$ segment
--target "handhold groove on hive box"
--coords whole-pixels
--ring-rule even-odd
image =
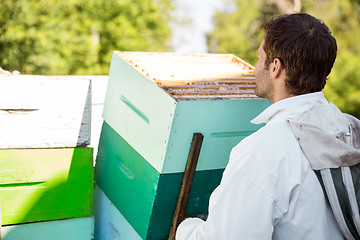
[[[123,163],[120,157],[116,156],[115,158],[116,158],[117,163],[120,170],[124,175],[125,176],[130,180],[132,180],[135,176],[133,172]]]
[[[135,113],[148,124],[150,124],[150,122],[149,118],[145,116],[146,115],[141,112],[143,111],[141,111],[126,98],[125,98],[122,94],[120,98],[122,102],[126,105]]]
[[[46,187],[46,181],[38,181],[36,182],[32,182],[16,183],[10,183],[0,184],[0,188],[5,188],[14,187],[18,188],[19,187],[35,187],[33,186],[38,187]]]
[[[5,111],[11,114],[12,113],[25,113],[34,111],[38,111],[40,109],[0,109],[1,111]]]
[[[238,132],[221,132],[211,133],[210,137],[213,138],[218,138],[235,137],[244,137],[244,138],[252,134],[253,133],[255,132],[253,131],[240,131]]]

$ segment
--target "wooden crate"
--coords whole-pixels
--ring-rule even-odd
[[[85,146],[90,144],[91,130],[91,81],[87,78],[63,76],[41,76],[19,75],[0,75],[0,148],[4,149],[19,148],[45,148],[68,147]]]
[[[12,149],[0,150],[0,196],[2,220],[3,225],[60,219],[92,216],[93,198],[93,152],[92,148],[60,148],[58,149]]]
[[[94,240],[94,217],[83,217],[81,218],[76,218],[63,220],[49,221],[33,223],[15,225],[2,227],[2,240],[18,240],[22,239],[31,240],[73,240]]]
[[[223,168],[226,166],[231,148],[237,144],[240,140],[257,130],[260,126],[251,124],[249,121],[256,116],[269,105],[268,100],[257,98],[254,94],[254,68],[236,56],[228,54],[214,54],[194,55],[163,53],[114,52],[110,69],[108,86],[104,104],[103,119],[115,130],[160,173],[175,173],[184,172],[189,146],[194,132],[201,132],[204,136],[204,141],[198,164],[197,170],[207,170]]]

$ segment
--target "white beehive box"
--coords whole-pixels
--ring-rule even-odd
[[[91,130],[91,80],[79,77],[53,76],[8,75],[0,75],[0,149],[19,148],[48,148],[67,147],[86,146],[90,144]]]

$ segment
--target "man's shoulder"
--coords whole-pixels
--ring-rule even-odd
[[[288,121],[275,121],[267,124],[251,135],[246,138],[241,142],[238,144],[246,144],[248,148],[250,146],[249,145],[255,148],[259,148],[257,147],[263,148],[263,147],[271,145],[278,146],[279,141],[283,142],[287,142],[289,139],[294,138]]]
[[[270,122],[256,132],[244,139],[237,145],[232,149],[232,155],[236,158],[241,158],[241,161],[247,161],[248,158],[253,163],[256,161],[262,162],[267,161],[270,157],[273,162],[277,159],[283,158],[291,155],[294,149],[299,149],[299,146],[297,142],[295,137],[292,132],[289,123],[286,121]]]
[[[290,189],[303,181],[304,177],[310,168],[309,164],[294,136],[292,133],[288,122],[279,122],[281,121],[268,124],[250,136],[245,139],[234,148],[231,154],[230,161],[227,167],[228,169],[226,173],[229,175],[234,175],[245,176],[258,186],[271,192],[276,192],[280,182],[289,182],[283,185]],[[292,179],[290,184],[289,179]]]

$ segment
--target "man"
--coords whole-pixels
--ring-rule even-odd
[[[299,143],[300,139],[295,136],[290,124],[290,120],[296,120],[309,113],[313,122],[327,132],[345,130],[349,126],[333,126],[332,120],[342,118],[342,113],[326,101],[322,92],[336,57],[337,49],[336,41],[327,26],[321,21],[305,13],[299,13],[280,16],[273,19],[264,25],[265,36],[258,50],[258,62],[255,67],[256,93],[259,97],[268,98],[272,104],[251,122],[257,124],[266,123],[266,125],[242,141],[232,150],[229,161],[220,184],[210,197],[208,219],[204,221],[198,218],[187,218],[177,228],[176,240],[207,239],[221,240],[240,239],[252,240],[257,239],[298,240],[311,239],[322,240],[343,239],[342,235],[331,209],[328,204],[319,181]],[[315,146],[326,151],[326,146]],[[324,109],[320,112],[325,115],[318,114],[317,109]]]

